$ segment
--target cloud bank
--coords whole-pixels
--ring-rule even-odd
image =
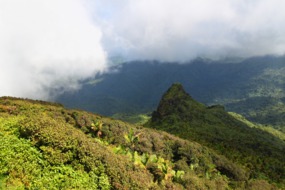
[[[46,1],[42,0],[0,0],[0,96],[16,96],[43,99],[49,99],[54,95],[66,90],[70,90],[78,88],[78,81],[94,76],[94,74],[105,69],[106,65],[106,54],[102,47],[100,42],[102,34],[100,29],[95,24],[82,1],[78,0],[50,0]]]
[[[254,0],[250,1],[244,0],[201,0],[197,1],[193,0],[134,0],[123,0],[119,2],[115,2],[111,0],[105,0],[100,3],[97,3],[95,19],[101,21],[101,25],[103,32],[103,40],[105,49],[107,49],[110,55],[122,55],[130,59],[155,59],[169,61],[186,61],[199,56],[218,59],[226,57],[237,56],[245,57],[262,55],[267,54],[284,54],[285,46],[285,11],[283,10],[285,6],[285,1],[281,0]]]
[[[97,73],[105,70],[107,66],[107,56],[121,56],[128,60],[135,60],[188,61],[198,56],[216,59],[228,57],[245,57],[269,54],[284,55],[285,45],[285,10],[285,1],[281,0],[194,0],[123,0],[117,1],[109,0],[0,0],[0,96],[15,96],[44,99],[48,99],[64,91],[77,89],[80,81],[93,76]]]

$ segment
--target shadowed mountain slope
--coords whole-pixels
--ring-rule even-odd
[[[264,56],[235,61],[230,60],[218,61],[214,61],[202,59],[196,59],[186,64],[172,63],[163,63],[156,61],[135,61],[123,64],[115,67],[109,72],[96,77],[97,80],[87,81],[83,85],[82,89],[77,92],[71,93],[66,93],[56,99],[68,107],[78,108],[102,114],[111,116],[118,113],[133,114],[150,112],[156,108],[161,97],[171,84],[175,82],[181,83],[188,92],[191,92],[191,96],[200,102],[208,105],[219,104],[224,105],[227,111],[233,111],[241,114],[250,120],[264,124],[268,124],[282,129],[284,125],[285,101],[285,57]]]

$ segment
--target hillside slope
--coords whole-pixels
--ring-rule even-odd
[[[236,119],[231,115],[226,112],[222,106],[212,106],[208,107],[194,100],[191,96],[186,93],[181,84],[173,84],[163,96],[156,111],[153,112],[151,120],[145,125],[148,127],[163,130],[172,134],[174,134],[182,138],[201,143],[201,144],[212,148],[220,154],[224,155],[231,160],[243,165],[249,171],[251,177],[261,179],[266,179],[276,183],[285,184],[285,159],[284,155],[285,149],[285,142],[273,135],[257,128],[249,127],[246,123]]]
[[[274,189],[273,185],[264,180],[257,180],[249,177],[249,173],[241,166],[216,153],[210,149],[195,142],[180,139],[167,133],[132,125],[119,121],[82,111],[74,110],[67,110],[59,104],[7,97],[1,97],[0,102],[0,145],[1,149],[0,158],[0,185],[2,189],[232,189],[254,189],[262,187],[266,189]]]

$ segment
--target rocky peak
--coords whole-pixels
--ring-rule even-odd
[[[154,120],[161,119],[165,117],[165,116],[174,115],[180,115],[178,116],[188,115],[189,112],[194,109],[199,109],[199,110],[204,107],[203,105],[196,101],[184,90],[183,86],[179,83],[174,83],[165,93],[162,98],[156,111],[153,113],[152,118]]]

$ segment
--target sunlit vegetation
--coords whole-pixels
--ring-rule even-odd
[[[244,100],[240,100],[234,103],[231,103],[227,105],[228,109],[229,109],[236,112],[237,111],[249,120],[263,125],[267,125],[279,130],[285,132],[285,105],[284,98],[280,100],[281,99],[270,97],[255,97],[253,98],[249,98]]]
[[[163,132],[132,125],[123,122],[81,111],[64,109],[61,105],[45,102],[3,97],[0,101],[1,108],[0,113],[0,145],[1,149],[0,158],[0,180],[2,189],[209,189],[226,189],[232,187],[246,187],[251,183],[245,170],[224,157],[217,154],[211,150],[196,143],[183,140]]]
[[[44,105],[37,102],[30,103],[26,101],[5,99],[1,99],[1,103],[8,107],[15,106],[15,117],[2,111],[1,116],[1,147],[1,170],[2,182],[6,188],[35,189],[121,189],[125,188],[130,189],[142,189],[152,186],[152,179],[148,172],[136,167],[122,156],[114,154],[111,149],[92,138],[87,137],[82,130],[75,128],[72,124],[73,120],[60,106]],[[98,124],[97,135],[101,124]]]
[[[65,164],[68,156],[72,157],[72,153],[66,153],[66,154],[47,146],[42,146],[38,149],[33,145],[33,141],[27,139],[19,138],[20,133],[18,128],[23,118],[15,117],[0,119],[0,145],[1,149],[0,156],[0,174],[2,177],[2,188],[5,189],[65,189],[110,189],[110,186],[108,176],[102,171],[100,169],[87,171],[81,168],[79,163],[76,165],[79,167],[75,167],[70,164]]]
[[[194,139],[184,140],[170,134],[136,125],[132,125],[121,121],[82,111],[65,109],[62,105],[46,102],[4,97],[0,99],[0,145],[1,149],[0,156],[0,184],[2,189],[255,189],[261,187],[265,189],[275,189],[277,185],[282,187],[281,177],[268,168],[270,163],[282,176],[282,171],[277,165],[281,163],[275,158],[276,164],[269,160],[268,164],[259,159],[258,155],[254,157],[248,150],[253,151],[245,147],[245,152],[241,154],[233,148],[225,147],[220,140],[215,141],[225,152],[220,151],[213,146],[204,142],[218,134],[210,130],[206,130],[202,140]],[[274,174],[275,181],[260,170],[250,171],[263,165],[266,169]],[[221,124],[213,115],[208,114],[206,120]],[[222,107],[216,106],[208,109],[221,114]],[[227,155],[244,156],[248,161],[239,158],[233,159]],[[203,104],[195,103],[197,114],[204,109],[198,108]],[[173,125],[183,127],[178,123],[173,123],[167,126],[171,129]],[[180,108],[176,110],[182,113],[188,109]],[[216,150],[216,151],[206,147],[206,145]],[[257,163],[259,166],[249,166]],[[165,115],[170,113],[166,109]],[[174,94],[169,94],[169,99]],[[213,136],[207,136],[212,132]],[[193,141],[201,142],[202,145]],[[177,117],[178,121],[183,119]],[[174,116],[173,121],[177,122]],[[181,128],[183,132],[188,132]],[[276,156],[275,152],[271,153]],[[229,135],[226,131],[225,135]]]
[[[138,125],[142,125],[146,123],[150,118],[150,114],[135,114],[137,113],[130,114],[132,113],[125,114],[121,113],[117,113],[113,115],[112,114],[112,118],[128,122],[129,123],[130,123]]]
[[[265,131],[271,134],[284,141],[285,141],[285,133],[280,131],[280,130],[275,129],[273,126],[268,125],[264,125],[256,123],[254,123],[250,121],[249,121],[243,116],[239,114],[233,112],[229,112],[229,114],[248,125],[250,127],[252,127],[260,129]]]

